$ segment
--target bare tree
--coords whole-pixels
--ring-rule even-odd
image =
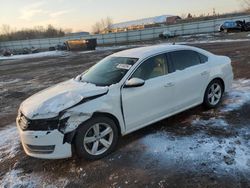
[[[11,31],[11,27],[9,25],[5,24],[4,23],[1,27],[1,29],[0,33],[4,35],[10,35]]]
[[[186,13],[182,13],[180,17],[183,19],[186,19],[187,18],[187,14]]]
[[[192,19],[193,17],[191,13],[190,12],[187,16],[187,19]]]
[[[95,23],[92,27],[92,32],[96,34],[103,32],[109,32],[111,29],[113,22],[113,21],[110,17],[106,17],[108,18],[102,19],[98,22]]]
[[[250,12],[250,0],[242,0],[243,2],[244,9],[249,12]]]
[[[102,26],[100,22],[96,22],[92,27],[92,32],[95,34],[97,34],[101,32],[102,28]]]
[[[34,30],[36,31],[43,32],[45,31],[45,28],[42,26],[34,26]]]
[[[250,0],[243,0],[244,3],[249,7],[250,7]]]
[[[112,27],[113,22],[112,18],[108,17],[105,19],[105,29],[110,30]]]

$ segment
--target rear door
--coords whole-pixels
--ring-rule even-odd
[[[175,71],[174,74],[175,95],[176,99],[175,107],[175,111],[179,111],[184,108],[189,108],[187,107],[193,106],[202,102],[205,88],[209,77],[209,69],[207,63],[208,58],[202,54],[191,50],[179,50],[181,51],[176,51],[168,53],[169,59],[170,59]]]

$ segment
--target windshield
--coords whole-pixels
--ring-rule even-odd
[[[138,58],[118,57],[107,57],[102,60],[98,63],[92,67],[85,73],[81,76],[81,81],[86,82],[92,83],[99,86],[107,86],[118,83],[125,75],[133,65],[137,62]]]

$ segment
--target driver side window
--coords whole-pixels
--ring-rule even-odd
[[[154,57],[150,58],[141,64],[134,73],[131,78],[139,78],[145,80],[151,79],[157,77],[165,75],[168,73],[168,69],[166,56],[163,53],[162,55],[158,55]]]

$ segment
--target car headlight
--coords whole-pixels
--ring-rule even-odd
[[[20,115],[19,113],[17,118],[19,119],[17,119],[19,127],[23,130],[27,130],[30,125],[30,121],[24,116],[20,113]]]
[[[17,122],[19,127],[24,131],[48,131],[58,129],[59,124],[59,120],[58,117],[54,118],[46,119],[38,119],[32,120],[26,117],[21,113],[19,115],[18,113]]]

